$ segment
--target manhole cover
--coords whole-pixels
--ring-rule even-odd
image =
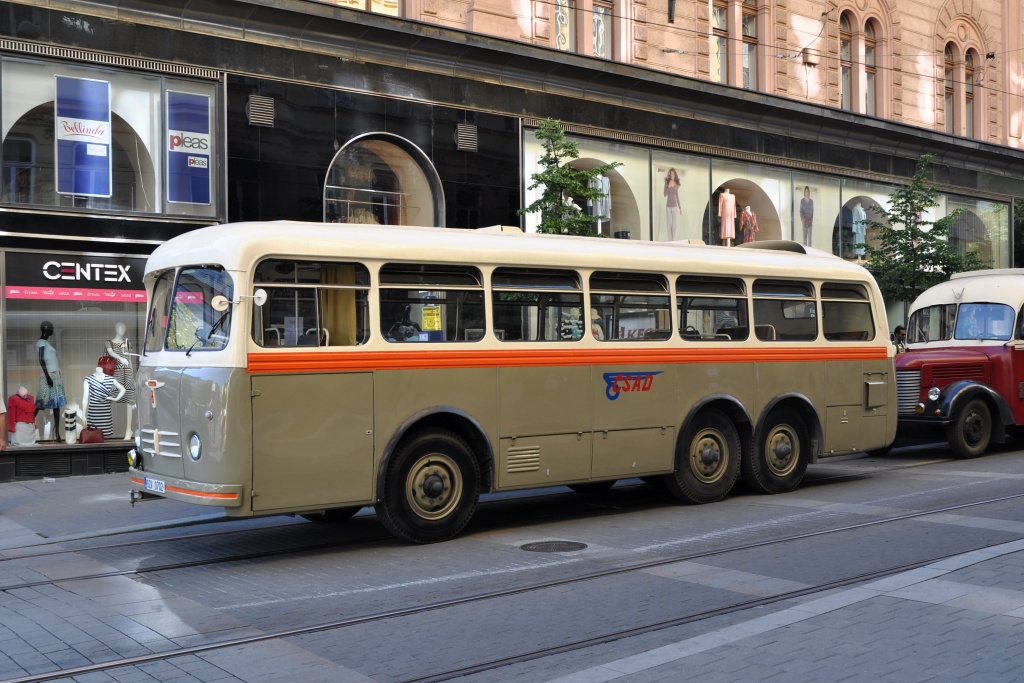
[[[524,551],[554,553],[557,552],[570,552],[582,550],[587,548],[587,544],[578,542],[562,541],[546,541],[540,542],[529,543],[520,547]]]

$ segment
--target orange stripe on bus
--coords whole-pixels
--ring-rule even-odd
[[[237,499],[238,495],[234,493],[224,493],[204,492],[167,485],[164,486],[166,491],[203,498],[212,499]],[[144,487],[144,481],[134,477],[130,477],[131,482]]]
[[[518,367],[593,366],[652,364],[723,363],[756,363],[885,360],[888,356],[888,346],[866,347],[812,347],[778,348],[653,349],[499,350],[361,351],[290,351],[249,353],[247,371],[252,374],[311,372]]]

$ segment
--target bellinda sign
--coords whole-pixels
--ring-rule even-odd
[[[55,123],[57,186],[57,193],[91,197],[110,197],[112,183],[110,82],[99,80],[56,76],[56,112]]]

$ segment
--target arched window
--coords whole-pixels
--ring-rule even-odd
[[[954,75],[955,68],[954,45],[949,42],[944,49],[944,92],[945,128],[946,132],[951,134],[955,133],[955,108]]]
[[[964,90],[965,94],[964,113],[964,118],[965,126],[964,135],[971,138],[975,137],[975,91],[976,69],[978,65],[978,54],[973,50],[968,50],[965,55],[964,65],[965,69],[964,76]]]
[[[864,26],[864,58],[865,80],[865,114],[876,116],[876,93],[877,81],[876,52],[876,34],[873,22],[869,21]]]
[[[853,45],[850,19],[848,13],[843,13],[840,18],[839,26],[840,32],[840,71],[841,109],[852,112],[853,100],[852,94],[853,74],[853,63],[852,59]]]

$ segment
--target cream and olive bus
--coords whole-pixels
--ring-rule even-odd
[[[524,234],[509,228],[470,230],[276,222],[222,225],[194,231],[159,246],[148,261],[145,281],[150,304],[138,379],[139,435],[130,473],[133,501],[153,495],[223,508],[233,517],[294,513],[316,521],[338,521],[371,504],[390,533],[417,544],[451,539],[469,522],[481,493],[559,485],[599,491],[625,478],[661,479],[678,499],[703,504],[724,498],[741,475],[749,488],[766,493],[786,492],[799,485],[807,465],[821,458],[889,446],[897,419],[893,359],[880,292],[865,268],[791,242],[756,243],[737,248]]]

